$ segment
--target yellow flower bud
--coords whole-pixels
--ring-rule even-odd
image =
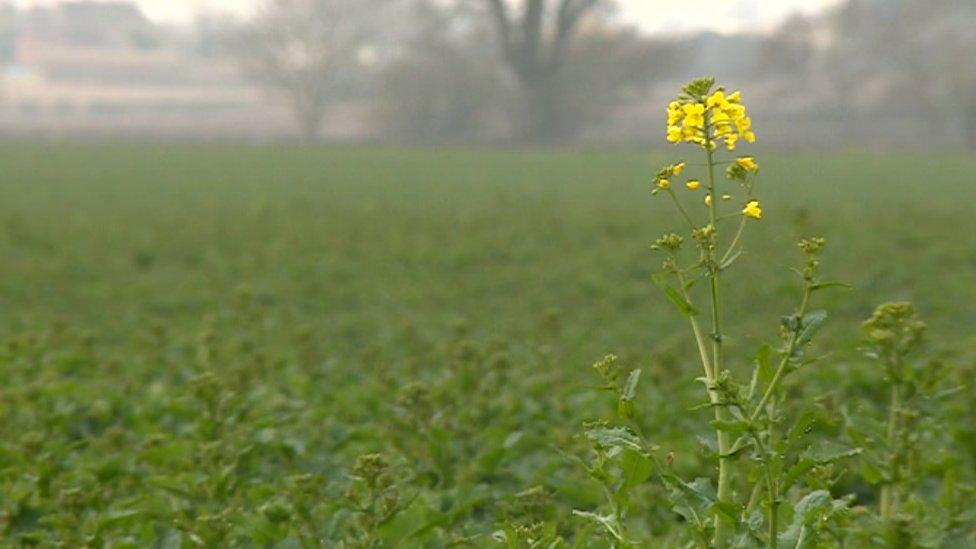
[[[753,200],[753,201],[748,202],[744,209],[742,211],[743,215],[755,219],[761,219],[763,215],[763,211],[758,201]]]
[[[745,116],[735,121],[736,126],[740,134],[744,134],[751,129],[752,123],[751,118]]]
[[[745,170],[750,171],[754,173],[758,171],[759,167],[752,156],[746,156],[737,158],[735,162],[737,165]]]
[[[710,194],[706,195],[704,201],[705,205],[711,207],[712,203],[712,196],[713,195]]]
[[[669,126],[667,132],[667,140],[671,143],[677,143],[681,140],[683,135],[682,128],[678,126]]]
[[[705,106],[699,103],[691,103],[683,106],[682,109],[685,115],[683,123],[686,128],[694,128],[699,129],[704,127],[704,118]]]
[[[670,188],[670,181],[667,179],[662,179],[658,180],[658,187],[662,189],[666,189]]]
[[[724,109],[728,107],[728,102],[723,91],[721,90],[717,90],[707,99],[706,103],[709,108]]]
[[[690,190],[694,191],[698,189],[699,189],[701,184],[699,180],[694,180],[694,179],[686,182],[686,187]]]

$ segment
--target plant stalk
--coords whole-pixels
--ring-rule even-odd
[[[770,383],[749,419],[750,423],[755,423],[763,412],[772,397],[782,378],[791,357],[795,353],[799,338],[799,332],[794,332],[790,337],[786,350]],[[813,291],[811,286],[807,283],[804,294],[797,316],[802,319],[805,315],[808,307],[810,297]]]
[[[763,457],[763,464],[764,474],[766,481],[769,510],[767,523],[768,527],[768,535],[770,546],[774,548],[778,547],[778,493],[777,484],[773,474],[771,463],[772,455],[767,449],[765,445],[757,434],[753,432],[753,437],[756,442],[758,448]]]
[[[895,439],[898,429],[898,420],[899,394],[897,382],[893,382],[891,390],[891,397],[887,430],[887,443],[892,455],[890,462],[891,472],[891,478],[881,487],[880,506],[880,513],[882,521],[889,521],[895,508],[894,493],[895,484],[898,479],[898,459],[896,451],[894,450],[896,442]]]
[[[712,364],[713,380],[718,381],[723,373],[723,346],[721,328],[719,274],[715,249],[708,249],[707,266],[710,283],[710,293],[712,309]],[[717,440],[719,452],[719,472],[717,496],[719,502],[730,502],[732,498],[732,464],[729,452],[731,443],[729,433],[717,429]],[[707,118],[704,127],[708,191],[711,198],[709,205],[709,218],[712,228],[717,231],[717,209],[714,154],[711,148],[710,124]],[[720,548],[727,546],[732,532],[725,518],[719,513],[715,515],[715,545]],[[720,422],[726,421],[727,410],[720,405],[715,407],[715,418]]]
[[[699,322],[695,316],[690,316],[689,318],[695,340],[701,359],[707,382],[711,385],[715,378],[707,348],[704,335]],[[680,270],[676,274],[679,285],[684,298],[689,304],[693,303],[687,289],[686,281]],[[709,388],[710,396],[713,391]],[[713,397],[712,402],[716,402]]]

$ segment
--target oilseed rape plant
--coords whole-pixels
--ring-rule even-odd
[[[755,157],[736,153],[742,142],[753,144],[757,138],[740,91],[729,93],[710,79],[693,80],[667,108],[667,140],[674,145],[690,145],[696,156],[666,165],[654,176],[651,194],[672,204],[684,230],[662,234],[651,247],[664,258],[661,271],[652,279],[687,321],[705,394],[695,413],[708,415],[714,438],[702,441],[714,476],[685,480],[678,472],[673,451],[661,457],[662,448],[646,439],[636,402],[642,370],[626,371],[615,356],[609,356],[594,365],[603,383],[598,387],[617,397],[617,418],[588,423],[584,438],[592,444],[587,471],[607,496],[607,514],[578,510],[575,514],[603,530],[613,547],[833,547],[878,543],[900,547],[945,545],[913,545],[911,529],[926,523],[933,539],[948,540],[952,515],[961,525],[967,522],[944,509],[939,519],[925,518],[923,499],[916,494],[926,474],[920,439],[924,434],[920,401],[947,395],[940,369],[918,370],[908,366],[906,357],[918,347],[924,326],[908,303],[884,304],[864,326],[870,357],[886,367],[885,381],[891,384],[887,428],[872,431],[864,427],[868,422],[841,406],[841,414],[828,412],[821,402],[805,402],[783,385],[787,378],[825,360],[811,351],[813,339],[827,319],[827,312],[814,308],[815,297],[824,290],[847,288],[844,284],[822,279],[820,272],[824,238],[804,238],[797,243],[803,261],[795,270],[800,279],[796,309],[781,318],[777,344],[761,344],[754,357],[726,356],[729,338],[728,318],[741,316],[722,307],[726,274],[744,254],[743,243],[750,224],[763,222],[765,211],[756,191],[761,166]],[[671,511],[681,518],[683,533],[669,532],[657,540],[631,527],[635,488],[651,478],[670,494]],[[859,505],[841,482],[859,460],[862,481],[878,487],[874,506]],[[738,382],[736,364],[753,363],[748,382]],[[939,437],[930,433],[929,443],[934,447]],[[842,425],[833,415],[844,415]]]
[[[757,374],[747,394],[733,380],[725,366],[721,284],[722,274],[741,255],[740,243],[748,222],[762,220],[763,208],[754,195],[755,180],[759,173],[759,165],[753,156],[740,156],[724,161],[718,158],[719,143],[729,152],[736,151],[740,139],[750,144],[757,140],[739,90],[728,94],[711,79],[699,79],[687,85],[680,96],[669,104],[667,114],[667,139],[674,144],[686,143],[700,149],[702,163],[698,165],[706,182],[704,203],[707,211],[698,215],[683,205],[683,199],[668,186],[658,185],[654,192],[667,194],[686,223],[697,250],[697,258],[687,266],[679,255],[684,238],[672,233],[662,236],[653,247],[665,254],[664,271],[655,280],[688,319],[699,353],[709,405],[714,410],[718,463],[717,488],[711,522],[715,546],[726,546],[738,532],[742,517],[755,524],[748,516],[762,500],[767,510],[768,533],[765,540],[773,547],[778,543],[777,509],[782,488],[780,479],[775,478],[775,459],[770,447],[774,442],[768,426],[776,413],[769,408],[781,379],[800,347],[804,346],[824,318],[822,313],[808,314],[809,297],[818,283],[815,277],[816,257],[820,246],[807,242],[808,270],[805,274],[806,290],[798,312],[791,318],[786,345],[774,374],[762,388]],[[755,483],[755,492],[745,507],[736,501],[734,458],[749,446],[763,468]],[[709,326],[704,326],[691,290],[699,280],[704,280],[708,290]],[[716,173],[724,165],[727,182],[739,183],[742,205],[738,211],[724,212],[720,204],[734,199],[726,181],[720,181]],[[663,169],[657,178],[662,182],[682,172],[685,161]],[[725,241],[721,222],[737,219],[737,227],[731,241]],[[693,178],[685,187],[695,191],[700,184]]]
[[[826,530],[847,513],[847,501],[833,499],[827,489],[811,490],[794,505],[793,521],[782,534],[779,522],[784,497],[809,471],[858,454],[859,450],[845,446],[813,458],[805,457],[804,434],[783,434],[782,381],[789,374],[812,361],[803,354],[827,315],[810,307],[814,292],[838,285],[821,281],[818,274],[823,239],[802,240],[799,245],[806,258],[801,302],[795,312],[783,319],[781,346],[761,348],[750,384],[740,385],[726,366],[726,337],[722,307],[722,278],[742,254],[742,240],[749,223],[761,221],[765,212],[755,193],[760,166],[753,156],[733,156],[741,140],[751,144],[757,140],[739,91],[728,94],[711,79],[692,81],[667,108],[667,140],[674,144],[687,144],[697,149],[698,161],[682,160],[663,167],[655,176],[652,195],[667,196],[685,224],[685,235],[670,231],[658,238],[651,248],[664,256],[663,269],[653,280],[687,320],[698,352],[706,400],[700,408],[711,410],[715,439],[711,444],[717,465],[717,478],[686,481],[670,470],[673,456],[655,462],[655,447],[641,437],[633,403],[641,371],[633,370],[621,384],[615,357],[608,357],[595,366],[607,390],[618,393],[620,426],[593,424],[585,436],[594,442],[594,458],[587,471],[605,486],[611,514],[577,513],[602,525],[617,546],[638,546],[645,542],[629,538],[625,522],[633,480],[650,478],[652,469],[672,492],[673,509],[691,526],[696,545],[704,547],[778,547],[783,539],[799,541]],[[617,455],[623,455],[619,479],[609,472],[607,464]],[[697,190],[704,189],[703,209],[687,203]],[[685,254],[685,241],[693,242],[694,254]],[[684,186],[671,184],[686,175]],[[739,200],[736,207],[724,205]],[[811,465],[799,465],[806,458]]]

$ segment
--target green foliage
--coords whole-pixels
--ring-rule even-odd
[[[940,438],[921,421],[923,399],[950,395],[952,391],[937,391],[942,380],[939,367],[916,368],[907,360],[921,343],[926,327],[909,302],[882,304],[862,327],[869,345],[867,356],[883,363],[891,390],[886,432],[850,429],[848,439],[869,449],[861,470],[865,481],[880,485],[876,521],[849,521],[856,495],[839,492],[845,462],[864,453],[864,447],[847,445],[827,412],[786,391],[785,381],[824,358],[809,358],[806,353],[829,317],[825,310],[811,310],[811,300],[826,290],[848,286],[820,279],[821,256],[827,241],[822,237],[801,239],[798,245],[806,261],[796,272],[802,278],[802,296],[796,311],[780,320],[780,347],[764,344],[759,347],[748,388],[737,382],[727,354],[728,325],[723,322],[728,270],[745,251],[741,240],[751,222],[762,220],[766,212],[755,194],[759,165],[751,155],[723,158],[719,144],[734,152],[739,138],[756,141],[739,92],[727,98],[720,87],[713,94],[714,79],[696,79],[667,108],[667,142],[691,145],[699,149],[701,178],[707,182],[703,213],[690,213],[670,184],[670,177],[683,173],[686,163],[672,164],[658,172],[650,196],[666,195],[696,244],[696,254],[682,253],[683,237],[670,232],[657,239],[651,249],[664,255],[663,270],[652,279],[688,322],[700,367],[708,401],[696,408],[713,410],[714,443],[706,443],[706,453],[718,464],[714,492],[709,476],[688,483],[672,473],[661,474],[662,484],[673,489],[672,508],[690,524],[683,535],[686,542],[709,547],[812,547],[845,546],[850,538],[866,544],[882,538],[889,546],[917,546],[921,538],[946,540],[950,535],[944,521],[937,527],[926,516],[945,514],[945,506],[932,514],[921,488],[940,467],[921,453],[924,440],[935,442]],[[732,201],[735,195],[718,189],[716,171],[726,163],[726,178],[741,183],[743,209],[731,212],[717,200]],[[626,545],[619,507],[611,505],[612,514],[600,517],[616,541]],[[973,536],[971,519],[957,517],[967,536]],[[642,448],[639,438],[626,433],[633,447]],[[697,179],[685,186],[692,193],[701,187]],[[704,281],[705,290],[692,291],[696,280]],[[829,429],[814,437],[818,421]],[[875,509],[864,507],[860,517],[871,516]],[[950,466],[940,471],[954,476],[956,469]],[[786,427],[791,413],[797,414],[791,427]],[[730,219],[738,220],[726,237]],[[784,529],[781,524],[792,515],[792,522]],[[861,417],[853,417],[851,424],[861,423]]]
[[[704,398],[683,318],[651,284],[647,245],[670,225],[646,200],[647,154],[622,151],[421,151],[200,144],[7,144],[0,145],[0,377],[0,545],[92,547],[594,547],[621,545],[607,525],[636,547],[707,547],[716,514],[739,523],[733,540],[744,547],[760,546],[766,534],[763,497],[749,511],[750,483],[764,477],[759,458],[772,455],[781,480],[780,539],[824,546],[966,547],[975,545],[972,506],[976,448],[972,340],[971,243],[958,235],[976,233],[972,158],[954,156],[778,155],[763,162],[764,205],[770,213],[753,229],[748,250],[724,273],[730,326],[725,339],[734,376],[715,386],[732,405],[722,427],[741,443],[733,458],[741,470],[738,507],[716,501],[714,407]],[[796,289],[784,267],[794,262],[796,234],[824,234],[832,245],[822,251],[831,276],[851,283],[853,291],[814,288],[817,307],[831,312],[802,354],[792,355],[772,409],[749,431],[748,414],[776,374],[790,336],[817,323],[815,317],[792,318]],[[874,303],[909,298],[923,311],[932,342],[912,348],[899,368],[898,477],[886,437],[892,378],[874,342],[853,337]],[[881,490],[895,485],[898,504],[886,522],[878,516]],[[612,348],[620,358],[603,363],[609,378],[585,366]],[[775,311],[794,319],[778,327]]]

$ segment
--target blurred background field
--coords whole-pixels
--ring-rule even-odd
[[[797,239],[825,236],[824,277],[851,285],[815,296],[831,316],[809,355],[822,358],[787,379],[785,413],[811,421],[800,436],[815,448],[866,446],[865,454],[814,468],[802,489],[830,488],[832,497],[853,496],[849,546],[964,547],[976,545],[976,450],[975,325],[976,321],[976,7],[968,0],[446,0],[0,1],[0,545],[88,547],[497,547],[498,531],[531,537],[548,528],[577,547],[610,547],[574,510],[606,511],[600,486],[578,461],[594,448],[580,435],[586,422],[613,415],[616,402],[599,391],[592,364],[608,353],[619,355],[622,371],[641,368],[633,427],[652,444],[657,466],[689,479],[715,476],[714,440],[686,322],[650,280],[662,262],[649,245],[681,222],[663,196],[651,196],[654,173],[687,155],[687,177],[702,177],[689,148],[665,144],[665,106],[689,79],[712,74],[747,103],[759,141],[736,152],[757,157],[763,220],[749,223],[743,254],[723,278],[730,371],[746,381],[758,345],[776,342],[799,297]],[[914,516],[872,525],[883,478],[879,471],[889,380],[864,354],[861,324],[881,301],[912,300],[929,327],[927,347],[911,365],[927,392],[914,393],[922,413],[912,429]],[[661,482],[636,482],[627,528],[660,547],[688,546],[690,530]],[[389,483],[366,508],[358,498],[372,467]],[[703,194],[673,185],[689,210],[703,209]],[[785,495],[782,527],[787,525],[800,489]],[[736,216],[742,204],[721,202],[720,208]]]
[[[585,540],[589,534],[569,511],[597,507],[603,496],[564,452],[577,452],[579,425],[607,410],[589,365],[610,351],[645,372],[638,397],[645,435],[676,455],[675,469],[691,476],[709,469],[698,440],[708,440],[694,356],[684,324],[649,280],[659,265],[648,244],[677,221],[650,191],[649,175],[665,158],[663,151],[572,149],[536,151],[224,144],[55,143],[17,142],[0,146],[0,237],[4,396],[0,478],[5,488],[5,538],[25,542],[110,543],[294,544],[296,539],[355,540],[354,515],[343,496],[356,456],[379,451],[397,471],[401,512],[373,533],[386,543],[437,548],[452,543],[491,547],[490,533],[506,524],[546,520],[567,537]],[[964,392],[944,410],[942,462],[967,468],[976,455],[971,377],[975,250],[973,158],[960,154],[806,153],[761,153],[765,216],[749,233],[745,255],[728,277],[730,346],[746,358],[759,343],[777,339],[776,319],[796,306],[797,236],[826,235],[825,272],[853,288],[823,295],[821,303],[832,315],[818,351],[826,358],[793,378],[787,390],[813,399],[829,411],[819,429],[836,429],[843,409],[881,417],[882,373],[859,357],[860,323],[880,300],[911,299],[930,323],[934,348]],[[664,542],[675,532],[660,487],[642,486],[632,526]],[[851,472],[835,488],[869,505],[877,493]],[[740,375],[748,375],[748,360],[729,364]],[[694,209],[700,195],[682,192]]]
[[[610,348],[645,353],[678,337],[666,303],[648,281],[659,265],[648,244],[677,221],[650,192],[650,174],[665,160],[662,152],[591,150],[538,151],[222,145],[40,144],[23,142],[4,144],[0,152],[7,176],[0,185],[4,234],[3,316],[10,326],[60,317],[119,335],[147,321],[198,322],[201,315],[232,300],[236,288],[249,288],[275,311],[318,326],[328,342],[345,352],[376,343],[386,331],[410,324],[434,337],[462,317],[480,334],[513,339],[533,332],[548,315],[558,316],[563,332],[555,347],[578,363]],[[910,299],[929,315],[938,334],[965,338],[975,313],[968,303],[974,289],[976,257],[972,244],[976,191],[970,177],[976,161],[964,155],[856,153],[763,153],[762,193],[769,217],[755,227],[738,276],[750,292],[736,295],[735,317],[747,320],[768,318],[767,312],[790,308],[794,239],[823,234],[831,243],[825,263],[833,278],[851,283],[855,290],[832,296],[849,336],[876,301]],[[682,196],[693,209],[701,197],[686,191]]]

